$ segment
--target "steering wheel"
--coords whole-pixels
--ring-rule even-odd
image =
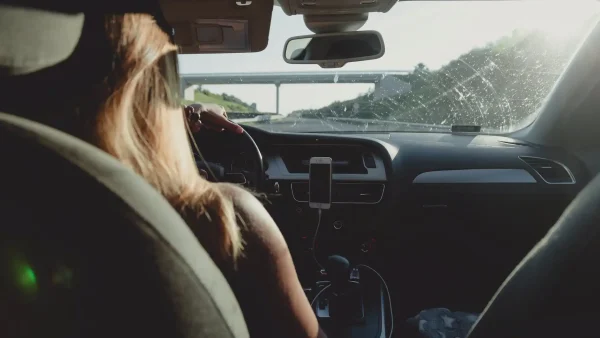
[[[207,179],[211,181],[237,183],[256,191],[261,191],[264,179],[264,165],[262,153],[254,140],[246,130],[241,134],[234,134],[230,132],[218,132],[207,129],[203,129],[194,135],[194,140],[198,146],[199,154],[197,150],[193,149],[199,169],[206,171],[208,175]],[[244,162],[243,165],[233,163],[240,159]],[[235,167],[242,166],[246,168],[234,168]]]
[[[570,337],[576,332],[587,333],[578,337],[597,336],[597,324],[598,304],[600,300],[600,267],[598,260],[600,252],[600,174],[584,188],[566,209],[558,221],[512,272],[497,292],[468,336],[469,338],[522,337]]]

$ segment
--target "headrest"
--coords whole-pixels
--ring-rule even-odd
[[[84,16],[87,21],[95,21],[88,27],[97,26],[97,18],[103,18],[105,14],[138,13],[147,13],[155,16],[162,29],[170,31],[160,14],[160,8],[158,0],[114,0],[92,1],[51,0],[0,0],[0,75],[23,75],[54,66],[68,59],[76,50],[81,37],[85,33]]]
[[[20,7],[0,3],[0,74],[9,75],[19,75],[29,73],[58,64],[68,58],[72,53],[77,45],[82,31],[84,20],[84,13],[70,13],[44,10],[26,7]]]

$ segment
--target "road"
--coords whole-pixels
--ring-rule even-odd
[[[336,121],[316,119],[298,118],[293,118],[288,117],[274,121],[260,123],[252,122],[247,124],[266,130],[280,132],[319,132],[342,131],[360,131],[364,130],[364,127],[359,125]],[[376,127],[379,131],[380,126]]]

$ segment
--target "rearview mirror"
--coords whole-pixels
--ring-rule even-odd
[[[287,40],[284,49],[284,59],[287,63],[294,64],[318,64],[323,68],[338,68],[342,67],[349,62],[353,62],[377,59],[383,56],[385,52],[385,46],[381,35],[375,31],[358,31],[351,32],[320,34],[293,37]]]

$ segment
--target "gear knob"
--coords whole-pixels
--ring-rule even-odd
[[[334,292],[343,292],[347,287],[349,283],[350,273],[350,263],[345,257],[337,255],[333,255],[328,257],[327,267],[326,270],[329,277],[331,281],[331,286]]]

